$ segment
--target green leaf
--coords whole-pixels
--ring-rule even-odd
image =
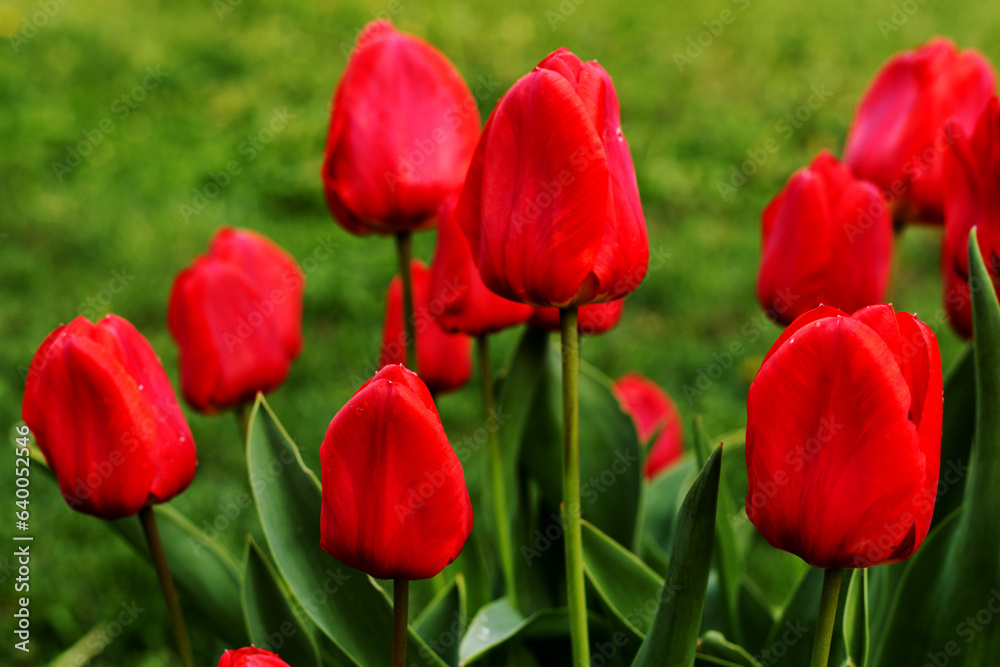
[[[639,637],[645,637],[658,607],[665,581],[632,553],[603,533],[587,521],[581,521],[585,574],[600,597],[616,617],[631,631]]]
[[[650,667],[664,665],[687,667],[694,663],[699,630],[713,552],[722,451],[721,445],[711,455],[683,501],[675,526],[669,568],[658,612],[634,662],[634,667]]]
[[[730,490],[722,486],[718,494],[714,562],[718,574],[724,612],[723,621],[726,634],[733,637],[737,642],[741,641],[741,632],[738,620],[738,603],[739,585],[742,574],[741,558],[736,545],[736,539],[731,522],[737,512]],[[693,419],[693,429],[696,454],[700,465],[704,465],[710,455],[711,447],[704,429],[700,415]],[[720,466],[726,468],[727,456],[721,456]],[[727,478],[724,469],[720,474],[720,480]],[[741,468],[745,469],[745,461],[738,461]]]
[[[464,577],[460,572],[451,583],[439,592],[426,608],[424,608],[411,625],[433,650],[450,666],[458,663],[460,641],[464,634],[466,622],[466,598]]]
[[[320,659],[316,642],[293,609],[280,580],[251,537],[247,540],[243,577],[242,604],[248,635],[253,645],[275,652],[289,665],[320,666]]]
[[[696,664],[711,665],[723,665],[739,667],[761,667],[761,663],[756,660],[747,650],[736,644],[727,640],[725,636],[715,631],[709,631],[702,636],[699,642]]]
[[[696,476],[697,471],[693,457],[687,456],[647,484],[643,511],[642,528],[644,532],[659,548],[662,553],[669,554],[673,535],[673,528],[677,513],[686,492]]]
[[[334,645],[364,667],[380,667],[389,663],[391,656],[392,616],[391,604],[382,590],[374,585],[367,575],[341,564],[320,548],[321,487],[314,474],[303,463],[298,449],[276,418],[262,395],[258,396],[250,417],[247,453],[252,487],[264,533],[276,565],[297,602]],[[445,664],[410,628],[407,655],[410,664],[441,666]]]
[[[843,613],[843,635],[847,656],[847,667],[867,667],[869,648],[869,604],[868,568],[852,570]]]
[[[611,389],[611,380],[585,362],[580,367],[579,395],[580,409],[580,467],[582,516],[621,544],[632,545],[635,523],[622,517],[637,517],[642,479],[638,439],[633,420],[623,412]],[[558,508],[562,500],[561,361],[555,350],[550,350],[544,367],[545,371],[531,417],[531,440],[523,449],[523,458],[532,476],[540,485],[545,502],[549,507]]]
[[[459,664],[464,666],[477,661],[501,645],[517,637],[532,636],[560,636],[568,634],[568,620],[565,608],[540,610],[527,617],[511,605],[507,599],[503,598],[484,606],[472,621],[459,649],[460,659]]]
[[[941,461],[941,472],[943,484],[939,485],[932,523],[932,528],[960,506],[965,488],[966,477],[963,470],[969,463],[975,428],[976,409],[975,388],[975,361],[973,349],[970,344],[953,365],[944,382],[944,404]]]
[[[1000,603],[1000,495],[997,491],[997,481],[1000,477],[1000,307],[973,230],[969,239],[969,267],[973,314],[975,376],[976,380],[976,425],[971,467],[963,505],[935,528],[917,553],[911,558],[900,582],[874,664],[882,667],[927,663],[930,654],[953,663],[974,667],[995,665],[1000,651],[1000,624],[994,619]],[[993,623],[982,622],[988,616]]]

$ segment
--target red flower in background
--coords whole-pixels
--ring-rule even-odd
[[[827,151],[822,151],[809,166],[793,174],[784,188],[767,206],[762,215],[762,253],[757,282],[757,299],[771,318],[786,325],[803,313],[823,303],[849,311],[882,301],[891,269],[893,236],[891,217],[883,196],[873,184],[856,178]]]
[[[304,277],[295,260],[266,237],[248,230],[221,228],[210,243],[208,252],[178,274],[171,291],[168,307],[168,327],[179,349],[182,392],[186,400],[197,410],[210,413],[252,400],[258,391],[268,392],[281,385],[302,348],[301,324]]]
[[[387,20],[375,20],[362,31],[334,96],[322,171],[325,195],[331,212],[344,228],[355,234],[386,234],[432,227],[437,210],[446,196],[462,187],[480,130],[477,104],[457,70],[438,50],[416,37],[398,32]]]
[[[647,454],[644,471],[645,477],[650,481],[683,456],[683,430],[679,411],[670,396],[657,384],[637,373],[631,372],[623,375],[613,384],[613,391],[624,409],[632,418],[636,426],[640,442],[650,446]],[[650,442],[655,434],[657,440]]]
[[[434,394],[453,390],[463,386],[472,375],[472,339],[464,334],[451,334],[444,330],[432,314],[443,307],[444,300],[430,300],[429,295],[430,272],[424,263],[413,259],[411,266],[414,306],[415,329],[417,340],[417,363],[421,379]],[[380,369],[386,366],[405,363],[407,343],[402,314],[402,282],[398,274],[390,283],[386,299],[385,320],[378,364]]]
[[[612,300],[634,291],[646,273],[649,252],[645,225],[632,160],[620,125],[618,101],[610,76],[595,62],[584,62],[563,48],[546,57],[533,71],[520,79],[502,98],[483,129],[455,214],[464,230],[484,283],[500,296],[537,306],[576,306]]]
[[[746,454],[749,483],[746,510],[750,519],[772,546],[794,553],[810,564],[822,568],[856,568],[905,560],[919,548],[928,532],[935,503],[940,462],[943,405],[941,361],[936,338],[926,325],[907,313],[894,313],[891,306],[876,304],[850,315],[830,307],[815,308],[796,319],[771,347],[749,391]]]
[[[625,299],[617,299],[612,301],[583,306],[578,309],[578,332],[583,335],[599,335],[611,330],[618,324],[624,311]],[[528,325],[550,331],[561,331],[559,308],[535,308],[528,321]]]
[[[995,75],[989,63],[979,52],[970,49],[960,53],[948,39],[936,38],[914,51],[897,54],[885,64],[872,83],[858,106],[846,143],[845,161],[858,177],[875,182],[894,203],[897,221],[915,220],[940,223],[943,219],[944,195],[943,155],[949,152],[951,139],[945,127],[951,121],[967,132],[971,130],[984,106],[996,91]]]
[[[953,128],[956,138],[955,149],[946,156],[945,234],[942,249],[942,272],[945,284],[945,304],[951,325],[965,339],[972,337],[972,313],[968,259],[968,237],[973,227],[977,227],[977,240],[995,287],[1000,277],[1000,100],[993,98],[984,110],[973,132],[967,134],[960,128]]]
[[[430,270],[429,295],[430,302],[439,304],[431,313],[446,332],[463,333],[473,336],[495,332],[524,323],[533,311],[531,306],[506,299],[490,291],[483,282],[476,267],[466,237],[453,216],[457,195],[447,199],[441,208],[437,233],[437,244]]]
[[[458,556],[472,531],[472,507],[460,462],[448,441],[430,393],[420,378],[400,365],[387,366],[363,385],[332,420],[320,450],[323,498],[321,525],[321,547],[342,563],[380,579],[421,579],[433,577]]]
[[[272,652],[254,647],[241,648],[241,649],[225,651],[221,657],[217,667],[291,667]]]
[[[164,503],[187,488],[193,478],[197,464],[194,441],[173,389],[157,357],[147,340],[126,320],[110,314],[94,324],[81,316],[51,332],[36,353],[28,372],[22,414],[59,483],[65,501],[75,510],[109,520],[134,515],[148,504]]]

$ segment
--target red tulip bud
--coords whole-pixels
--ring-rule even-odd
[[[439,303],[440,307],[432,312],[437,321],[446,331],[474,336],[495,332],[524,323],[532,312],[532,307],[506,299],[490,291],[484,284],[474,263],[468,243],[463,232],[454,218],[454,208],[458,197],[452,196],[445,201],[440,211],[436,248],[430,271],[429,298],[432,303]]]
[[[822,151],[810,166],[795,173],[784,188],[768,205],[762,215],[762,255],[757,282],[758,300],[771,318],[786,325],[801,314],[821,304],[852,311],[883,299],[891,268],[893,235],[891,217],[883,196],[873,184],[857,179],[828,152]]]
[[[454,66],[437,50],[417,37],[399,32],[386,20],[375,20],[362,31],[334,96],[322,173],[326,198],[331,212],[344,228],[355,234],[388,233],[429,228],[444,198],[461,187],[480,131],[477,103]]]
[[[645,477],[650,481],[683,456],[683,430],[679,411],[670,396],[657,384],[637,373],[631,372],[625,374],[614,383],[613,390],[624,411],[630,414],[636,426],[640,442],[649,446],[654,434],[657,438],[651,445],[647,454],[644,471]]]
[[[988,61],[978,52],[971,50],[959,52],[950,40],[936,38],[914,51],[898,54],[885,64],[872,83],[858,106],[846,143],[845,160],[857,176],[874,182],[883,189],[896,208],[898,220],[942,221],[944,198],[943,156],[950,151],[951,138],[946,127],[950,120],[966,131],[970,131],[987,101],[996,91],[995,75]]]
[[[533,71],[520,79],[502,98],[484,127],[455,214],[464,230],[484,283],[493,291],[509,299],[538,306],[571,306],[609,301],[628,294],[639,285],[647,269],[649,249],[633,164],[620,122],[617,96],[610,76],[595,62],[584,62],[563,48],[544,59]]]
[[[63,497],[72,509],[108,520],[134,515],[146,505],[166,502],[187,488],[194,476],[197,463],[193,438],[171,385],[157,357],[146,339],[127,321],[111,314],[93,324],[82,316],[50,333],[37,352],[29,369],[22,410],[23,419],[35,434],[36,441],[58,481]]]
[[[745,507],[750,520],[774,547],[794,553],[813,566],[824,568],[856,568],[905,560],[918,549],[928,532],[936,498],[941,451],[943,397],[941,363],[937,341],[930,328],[909,313],[894,313],[890,305],[873,305],[850,315],[833,308],[819,307],[798,317],[774,343],[749,390],[746,459],[750,486]]]
[[[253,231],[221,228],[212,240],[208,254],[197,258],[193,264],[180,272],[174,282],[168,304],[168,326],[179,349],[182,391],[187,401],[197,410],[210,413],[251,401],[258,391],[268,392],[281,385],[302,348],[301,324],[304,277],[296,262],[276,244]]]
[[[583,335],[599,335],[607,332],[616,327],[622,316],[625,303],[624,298],[612,301],[583,306],[578,309],[578,319],[577,328],[579,333]],[[528,322],[530,326],[552,331],[561,331],[559,308],[535,308]]]
[[[472,529],[472,507],[461,464],[448,441],[430,393],[420,378],[400,365],[387,366],[363,385],[332,420],[320,450],[323,494],[321,547],[344,564],[381,579],[423,579],[435,576],[459,555]]]
[[[253,647],[248,647],[235,650],[226,650],[221,657],[217,667],[290,667],[287,663],[282,660],[275,654],[269,651]]]
[[[414,304],[414,317],[417,342],[417,365],[421,379],[435,394],[454,390],[464,385],[472,376],[472,339],[464,334],[451,334],[444,330],[434,316],[446,307],[445,298],[429,299],[430,274],[425,264],[414,259],[411,263],[411,274]],[[387,292],[384,329],[378,362],[379,369],[389,365],[405,363],[407,341],[402,312],[402,281],[397,275],[391,282]]]
[[[968,238],[972,228],[976,227],[979,246],[994,284],[994,290],[1000,281],[1000,153],[1000,102],[994,97],[986,106],[970,137],[959,127],[952,128],[956,138],[954,150],[945,155],[945,174],[947,185],[945,192],[946,227],[942,250],[942,272],[945,284],[945,304],[950,322],[959,335],[967,339],[972,336],[972,312],[968,260]]]

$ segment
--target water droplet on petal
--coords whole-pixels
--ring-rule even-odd
[[[790,338],[789,341],[789,343],[794,343],[795,338]]]
[[[141,391],[144,389],[144,386],[140,384],[139,386],[138,384],[138,390]]]

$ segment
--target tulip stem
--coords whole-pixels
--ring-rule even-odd
[[[194,667],[194,662],[188,635],[171,574],[165,555],[152,506],[146,505],[139,512],[139,516],[154,565],[170,618],[179,656],[184,667]]]
[[[391,667],[405,667],[408,635],[407,631],[408,623],[408,589],[409,581],[405,579],[395,579],[393,589],[393,631]]]
[[[572,664],[578,667],[589,667],[590,663],[584,574],[583,570],[580,495],[579,434],[579,344],[577,307],[560,308],[564,434],[562,523],[564,532],[568,606],[572,652]]]
[[[503,471],[503,466],[497,430],[490,421],[495,413],[493,383],[488,344],[488,335],[484,333],[477,336],[477,345],[482,386],[483,399],[489,437],[490,471],[497,536],[501,559],[507,597],[511,605],[517,609],[517,595],[507,502]]]
[[[828,667],[829,655],[839,599],[839,595],[843,573],[843,569],[825,569],[819,613],[810,667]]]
[[[406,231],[396,233],[396,240],[398,255],[400,276],[402,284],[403,318],[405,335],[406,367],[413,372],[418,372],[417,363],[417,345],[414,316],[412,280],[410,268],[412,256],[412,234]]]

